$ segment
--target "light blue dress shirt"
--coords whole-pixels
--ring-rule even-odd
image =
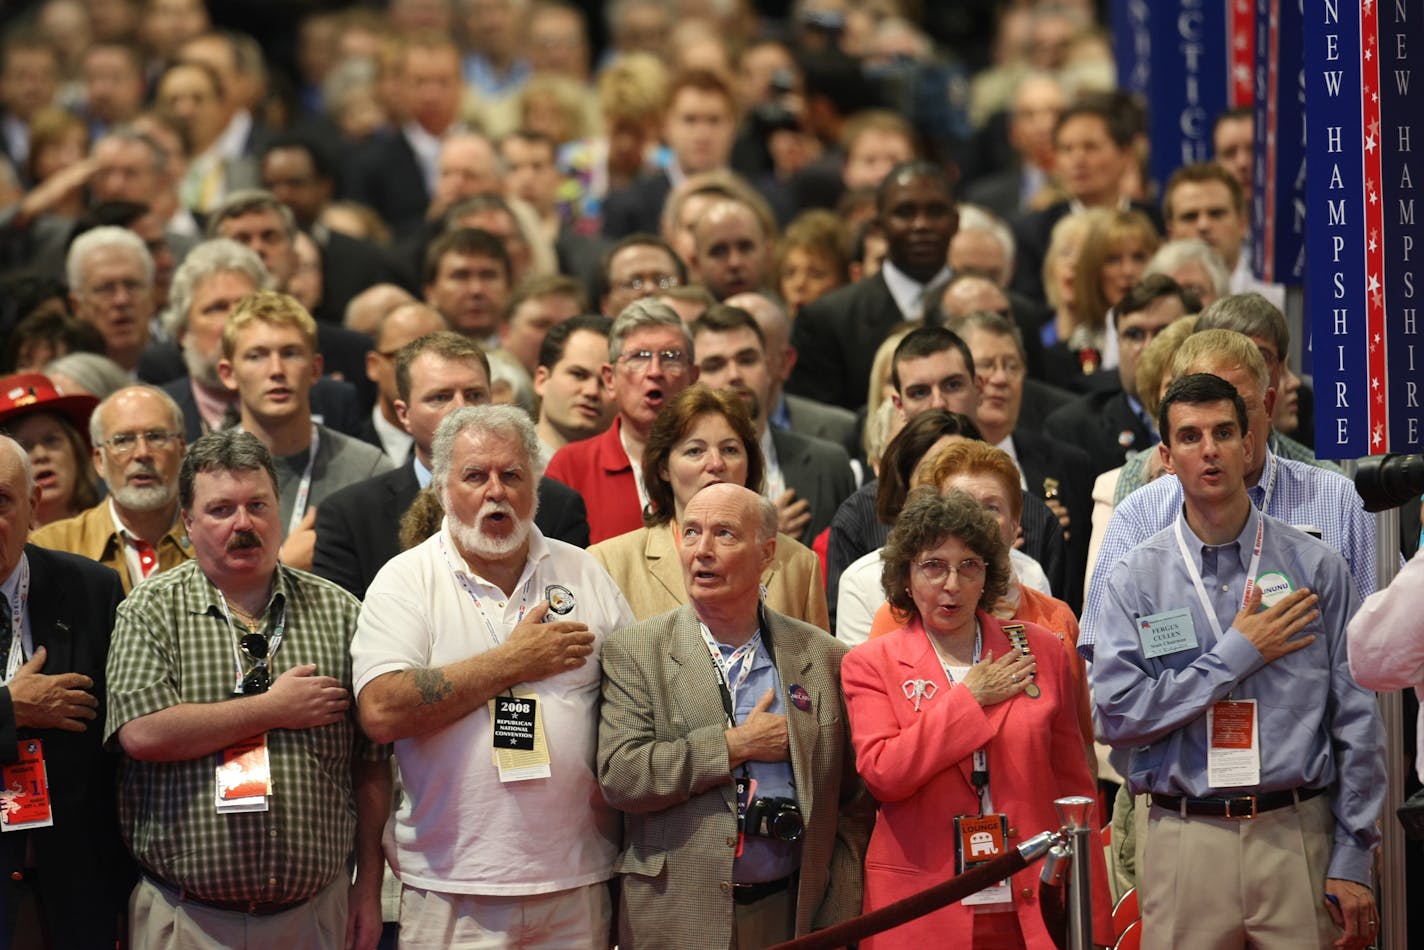
[[[800,860],[800,844],[749,834],[744,839],[742,855],[734,860],[733,880],[739,883],[757,883],[778,880],[798,871]],[[737,724],[743,723],[767,689],[774,690],[774,700],[768,711],[780,715],[786,715],[784,693],[771,657],[763,644],[755,652],[750,673],[735,693],[734,702]],[[789,761],[775,762],[750,761],[746,764],[751,778],[758,783],[753,798],[785,797],[796,799],[792,768]],[[717,642],[724,664],[734,651],[734,647]],[[733,771],[738,775],[742,772],[739,767]]]
[[[1328,786],[1336,827],[1328,876],[1370,884],[1371,854],[1381,838],[1375,826],[1385,795],[1384,733],[1373,695],[1355,682],[1347,664],[1346,625],[1360,603],[1345,563],[1328,545],[1267,516],[1259,572],[1282,572],[1294,588],[1305,586],[1318,595],[1320,616],[1299,635],[1314,634],[1313,644],[1269,663],[1233,624],[1241,606],[1260,513],[1254,506],[1238,539],[1220,546],[1204,546],[1180,514],[1183,540],[1196,564],[1223,635],[1218,640],[1205,613],[1171,525],[1137,547],[1112,568],[1103,593],[1091,680],[1100,733],[1112,747],[1131,750],[1125,777],[1132,792],[1207,798]],[[1208,784],[1206,711],[1227,697],[1257,700],[1261,784],[1254,788],[1215,789]],[[1138,618],[1183,608],[1190,610],[1197,646],[1147,660],[1140,640]]]
[[[1263,510],[1272,517],[1297,527],[1310,526],[1320,528],[1323,542],[1346,559],[1359,600],[1374,592],[1377,585],[1377,554],[1374,516],[1365,511],[1351,481],[1340,474],[1269,453],[1258,484],[1247,489],[1254,507]],[[1110,581],[1111,568],[1129,552],[1172,523],[1184,502],[1179,478],[1165,474],[1129,495],[1115,508],[1104,537],[1084,605],[1078,650],[1090,663],[1093,659],[1101,612]],[[1265,499],[1265,486],[1274,480],[1269,499]]]

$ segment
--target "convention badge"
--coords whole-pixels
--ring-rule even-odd
[[[1185,608],[1141,617],[1137,620],[1138,634],[1145,658],[1150,659],[1183,651],[1198,648],[1191,611]]]
[[[263,733],[222,750],[215,776],[215,806],[218,813],[260,812],[269,810],[269,798],[272,793],[271,769],[266,734]]]
[[[501,782],[515,782],[551,776],[550,759],[543,723],[536,695],[528,690],[510,695],[495,696],[489,703],[492,726],[492,751]]]
[[[956,874],[961,874],[974,867],[1008,854],[1007,836],[1007,816],[999,812],[985,815],[967,815],[954,817]],[[962,903],[970,906],[1003,903],[1012,901],[1010,881],[1005,879],[963,899]]]
[[[750,803],[755,798],[758,781],[746,774],[741,774],[734,777],[736,796],[736,806],[738,834],[734,857],[739,859],[743,855],[746,832],[745,827],[747,811]]]
[[[1214,788],[1253,787],[1260,784],[1260,764],[1257,702],[1253,699],[1235,701],[1227,700],[1214,703],[1207,711],[1207,729],[1209,738],[1208,759],[1208,784]]]
[[[1288,576],[1279,571],[1272,571],[1261,574],[1256,580],[1256,586],[1260,590],[1262,605],[1267,608],[1273,607],[1295,589]]]
[[[566,586],[552,584],[545,587],[544,598],[549,605],[544,622],[549,622],[552,616],[563,616],[568,614],[576,607],[576,601],[574,595]]]
[[[788,688],[787,692],[792,704],[799,710],[803,712],[809,712],[811,709],[811,699],[809,693],[804,686],[797,684],[793,684]]]
[[[0,793],[0,831],[6,832],[53,826],[53,818],[41,739],[24,739],[18,743],[19,755],[16,761],[0,768],[0,779],[3,783]]]
[[[914,703],[914,708],[917,713],[920,708],[921,699],[932,699],[937,691],[937,684],[931,680],[919,679],[908,679],[902,683],[902,690],[906,698]]]

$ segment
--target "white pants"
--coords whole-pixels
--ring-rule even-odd
[[[449,947],[464,950],[605,950],[608,946],[612,904],[606,881],[548,894],[525,896],[488,896],[437,892],[406,886],[402,889],[399,945],[402,950],[444,950]]]

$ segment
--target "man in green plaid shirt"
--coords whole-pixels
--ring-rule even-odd
[[[389,747],[373,745],[360,731],[350,699],[350,645],[360,604],[336,585],[277,563],[281,532],[275,472],[268,450],[252,435],[229,430],[206,435],[193,444],[180,470],[180,505],[196,558],[137,587],[120,609],[109,656],[110,707],[105,736],[122,747],[119,804],[122,833],[145,873],[130,901],[133,947],[316,947],[374,947],[380,934],[381,832],[390,807]]]

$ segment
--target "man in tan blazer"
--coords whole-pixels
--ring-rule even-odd
[[[118,571],[125,595],[144,579],[182,564],[192,557],[192,548],[178,511],[179,470],[185,451],[182,411],[167,393],[150,385],[135,385],[119,389],[97,405],[89,422],[94,467],[108,486],[109,496],[76,516],[51,523],[35,531],[29,540],[39,546],[81,555]]]
[[[856,916],[861,905],[862,861],[875,807],[855,772],[838,673],[845,647],[819,629],[765,609],[758,601],[758,580],[775,554],[776,506],[745,487],[716,483],[695,494],[684,512],[680,551],[688,604],[612,635],[603,646],[603,689],[598,756],[598,777],[608,803],[624,812],[624,848],[614,869],[622,874],[619,945],[627,950],[661,947],[762,947]],[[738,820],[739,797],[747,806],[748,820]]]

